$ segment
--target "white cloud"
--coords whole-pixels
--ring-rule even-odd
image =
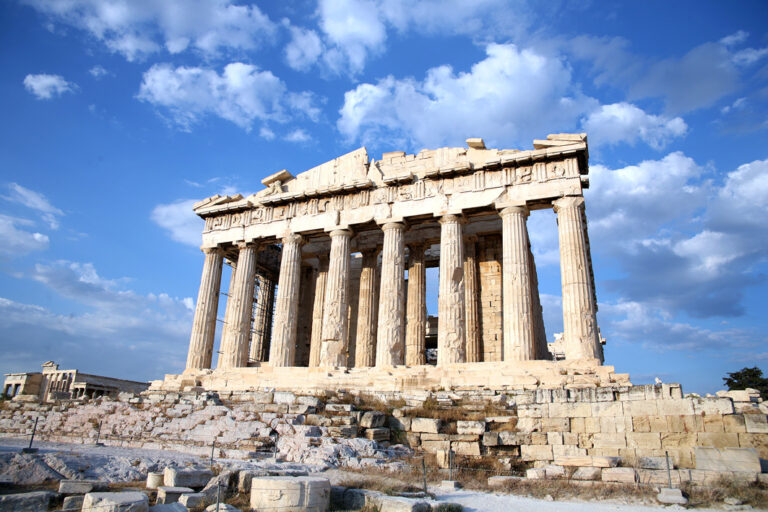
[[[749,34],[748,32],[742,30],[738,30],[738,31],[728,36],[724,37],[719,42],[725,46],[734,46],[743,43],[748,38]]]
[[[173,67],[168,64],[154,64],[143,76],[138,98],[154,105],[168,110],[173,121],[181,129],[189,131],[192,126],[208,115],[214,115],[230,121],[250,132],[255,120],[284,122],[289,119],[288,112],[304,114],[310,117],[317,115],[308,93],[289,93],[281,80],[269,71],[259,69],[253,65],[236,62],[225,66],[221,74],[212,69],[197,67]]]
[[[173,240],[196,247],[200,246],[202,242],[201,236],[203,225],[203,221],[193,212],[193,205],[199,200],[195,199],[182,199],[169,204],[161,204],[156,206],[151,213],[151,220],[168,232]]]
[[[24,187],[16,183],[9,183],[8,187],[10,194],[2,197],[7,200],[37,211],[41,213],[44,221],[48,223],[51,229],[58,229],[59,225],[58,217],[64,215],[64,212],[51,204],[49,200],[42,194]]]
[[[23,83],[26,89],[39,99],[51,99],[62,95],[68,92],[73,92],[77,88],[76,84],[66,81],[61,75],[39,74],[29,74],[24,79]]]
[[[446,144],[461,144],[468,135],[484,137],[490,144],[517,142],[529,143],[529,139],[551,130],[560,130],[574,125],[579,117],[597,106],[597,100],[583,96],[572,82],[570,69],[558,59],[541,55],[530,49],[519,50],[515,45],[490,44],[486,48],[487,57],[472,66],[470,71],[456,74],[450,66],[441,66],[428,70],[424,80],[385,78],[375,84],[365,83],[346,93],[337,126],[346,139],[379,144],[406,145],[411,148],[434,147]]]
[[[696,270],[710,274],[718,274],[724,266],[745,255],[745,250],[742,246],[742,240],[738,235],[704,230],[690,238],[679,241],[673,246],[672,250],[677,255],[691,260]]]
[[[235,5],[231,0],[111,0],[107,2],[99,0],[70,0],[53,2],[45,0],[22,0],[40,12],[48,15],[51,20],[81,29],[105,45],[110,51],[122,54],[127,60],[135,60],[157,52],[163,47],[171,54],[181,53],[191,48],[207,56],[215,55],[223,50],[250,50],[255,48],[263,41],[269,41],[276,32],[276,25],[255,5]]]
[[[312,138],[306,131],[302,129],[296,129],[291,132],[285,136],[284,140],[291,142],[297,142],[297,143],[310,141]]]
[[[736,64],[744,66],[750,65],[768,56],[768,48],[755,49],[753,48],[747,48],[737,52],[733,55],[733,59]]]
[[[99,79],[111,73],[104,68],[104,67],[100,65],[96,65],[89,69],[89,74],[98,80]]]
[[[41,251],[47,249],[49,244],[49,239],[47,235],[37,232],[29,231],[23,228],[32,226],[34,223],[28,220],[0,214],[0,238],[3,242],[0,246],[0,256],[7,258],[11,258],[24,255],[34,251]]]
[[[589,135],[590,142],[594,145],[613,145],[622,142],[634,145],[639,139],[658,151],[667,145],[672,139],[684,136],[687,131],[687,126],[683,119],[679,117],[670,118],[648,114],[633,104],[622,102],[602,106],[583,120],[582,126]]]
[[[318,60],[324,50],[324,46],[318,34],[313,30],[290,26],[291,39],[285,48],[285,55],[286,61],[290,67],[296,70],[305,71],[312,67]]]

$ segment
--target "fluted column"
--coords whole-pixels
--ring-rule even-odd
[[[391,222],[383,225],[382,229],[384,234],[382,256],[376,353],[376,367],[382,367],[404,364],[404,243],[403,236],[405,225],[401,222]]]
[[[269,362],[271,366],[292,366],[294,362],[298,317],[298,308],[300,285],[301,255],[301,248],[302,236],[293,233],[287,235],[282,239],[283,243],[276,303],[276,312],[273,327],[273,336],[271,341]]]
[[[216,248],[204,248],[205,258],[191,335],[186,369],[204,369],[211,368],[217,314],[222,270],[223,256],[222,249]]]
[[[224,328],[222,333],[221,350],[218,364],[218,368],[234,368],[247,366],[249,342],[255,281],[255,270],[256,248],[253,244],[243,243],[238,244],[239,251],[236,271],[233,276],[226,307]]]
[[[377,272],[378,249],[362,251],[362,267],[360,277],[357,328],[355,358],[354,367],[371,367],[375,365],[376,355],[376,336],[378,307],[377,300],[376,276]]]
[[[543,309],[541,304],[538,283],[537,270],[532,250],[529,249],[529,259],[531,283],[531,290],[535,352],[535,359],[550,359],[547,343],[545,327],[543,316]]]
[[[502,264],[503,294],[503,361],[535,360],[535,350],[529,252],[529,245],[526,222],[529,213],[527,207],[511,206],[501,210],[502,224],[502,243],[503,247]]]
[[[271,325],[273,313],[274,297],[275,286],[273,281],[263,274],[257,275],[258,286],[258,290],[256,294],[256,300],[249,356],[249,362],[261,362],[266,361],[268,354],[268,347],[271,335]]]
[[[465,239],[464,273],[465,289],[465,316],[466,338],[466,362],[482,362],[481,337],[479,313],[479,284],[476,252],[477,236],[470,236]]]
[[[320,363],[320,350],[322,342],[323,309],[329,262],[326,254],[320,254],[318,257],[319,266],[315,284],[315,293],[312,317],[312,327],[310,343],[310,352],[309,367],[317,367]]]
[[[462,219],[459,215],[448,214],[440,218],[441,230],[438,311],[438,365],[461,362],[465,362],[465,292],[463,262],[464,258],[462,223]]]
[[[350,272],[350,243],[351,231],[344,229],[330,231],[331,245],[323,311],[322,342],[320,352],[320,366],[329,367],[346,366],[346,355],[348,336],[349,276]]]
[[[560,251],[562,296],[564,325],[565,359],[601,358],[601,350],[596,319],[596,309],[591,288],[590,263],[586,234],[586,223],[583,215],[584,203],[583,197],[564,197],[554,201],[554,210],[557,215]]]
[[[425,246],[421,244],[408,245],[409,253],[407,299],[405,364],[409,366],[426,365],[425,343],[426,331],[426,280],[424,260]]]

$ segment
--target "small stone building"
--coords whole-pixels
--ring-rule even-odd
[[[52,361],[48,361],[42,365],[42,372],[16,373],[6,374],[2,397],[23,400],[49,402],[47,401],[80,399],[85,397],[92,398],[103,396],[115,396],[121,392],[140,393],[148,388],[148,383],[113,378],[82,373],[76,369],[64,370],[59,369],[59,365]]]

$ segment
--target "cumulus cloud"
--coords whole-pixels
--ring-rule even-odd
[[[303,71],[307,70],[317,63],[318,59],[324,50],[324,46],[317,32],[313,30],[297,27],[289,26],[289,30],[292,38],[285,48],[285,58],[288,65],[293,69]]]
[[[49,225],[51,229],[58,229],[59,225],[58,217],[64,215],[63,211],[51,204],[49,200],[44,195],[40,193],[24,187],[16,183],[10,183],[8,186],[9,193],[3,198],[8,201],[22,205],[26,207],[37,211],[41,214],[44,221]]]
[[[89,69],[89,74],[98,80],[99,79],[109,74],[109,71],[101,65],[96,65]]]
[[[672,139],[684,136],[687,131],[687,126],[684,120],[679,117],[670,118],[648,114],[633,104],[622,102],[602,106],[583,120],[582,126],[589,135],[591,144],[613,145],[620,142],[624,142],[634,145],[639,139],[658,151],[667,145]]]
[[[312,139],[310,135],[306,131],[302,129],[295,129],[285,136],[285,140],[289,142],[306,142]]]
[[[27,230],[35,224],[32,221],[25,219],[0,214],[0,238],[3,242],[0,246],[0,257],[9,258],[21,256],[36,251],[41,251],[47,249],[49,245],[49,236],[35,231]]]
[[[191,246],[198,247],[202,244],[201,234],[203,226],[203,221],[193,212],[193,205],[199,200],[195,199],[182,199],[171,203],[157,205],[153,210],[150,217],[152,221],[162,228],[170,235],[173,240]]]
[[[206,56],[215,55],[223,51],[238,51],[255,49],[264,41],[270,41],[276,30],[276,25],[255,5],[237,5],[229,0],[165,0],[160,2],[152,0],[114,0],[107,2],[96,0],[73,0],[52,2],[45,0],[22,0],[53,21],[81,29],[106,46],[110,51],[121,54],[130,61],[158,52],[164,47],[170,54],[177,54],[192,48]]]
[[[468,134],[483,136],[490,144],[526,141],[551,129],[574,126],[578,117],[597,106],[597,101],[582,94],[572,82],[570,69],[561,60],[542,55],[530,49],[520,49],[514,45],[489,44],[486,48],[487,58],[473,65],[470,71],[456,73],[449,65],[429,69],[424,80],[385,78],[375,84],[365,83],[346,93],[337,127],[347,139],[376,144],[406,145],[411,148],[434,147],[446,144],[461,144]]]
[[[92,264],[66,261],[35,265],[32,277],[54,293],[69,300],[72,310],[60,314],[38,305],[21,303],[5,298],[0,298],[0,339],[24,339],[24,343],[17,347],[2,361],[0,371],[21,371],[36,367],[44,360],[51,359],[82,371],[129,378],[136,380],[156,378],[164,373],[182,370],[192,315],[190,298],[175,298],[163,293],[142,295],[121,286],[127,279],[109,279],[101,276]]]
[[[23,84],[27,90],[39,99],[51,99],[62,95],[68,92],[74,92],[77,87],[74,83],[66,81],[61,75],[41,74],[28,74],[24,79]]]
[[[253,65],[236,62],[225,66],[221,74],[212,69],[199,67],[174,67],[169,64],[156,64],[144,73],[138,98],[168,112],[172,120],[180,129],[188,131],[205,116],[213,115],[231,121],[247,131],[251,130],[254,121],[265,121],[285,122],[290,119],[289,114],[303,114],[311,118],[318,116],[318,111],[312,103],[310,93],[289,93],[284,83],[270,71],[260,70]]]

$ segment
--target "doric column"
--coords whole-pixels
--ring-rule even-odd
[[[462,218],[458,215],[448,214],[440,218],[441,229],[439,284],[438,309],[438,365],[465,362],[465,293],[463,263],[464,257],[462,225]]]
[[[376,336],[378,307],[377,300],[376,280],[378,257],[378,249],[362,250],[362,267],[360,277],[357,326],[356,346],[354,367],[371,367],[375,365],[376,355]]]
[[[479,316],[479,280],[478,276],[476,251],[477,239],[476,235],[465,238],[464,274],[465,290],[465,316],[466,338],[466,362],[482,362],[480,321]]]
[[[249,362],[262,362],[267,360],[269,349],[269,343],[271,335],[271,325],[273,313],[274,297],[275,285],[273,281],[263,274],[257,274],[258,288],[254,310],[253,326],[249,356]]]
[[[535,360],[535,351],[529,253],[529,242],[527,233],[526,220],[529,213],[527,207],[511,206],[501,210],[502,224],[502,243],[503,247],[502,264],[503,294],[503,361]]]
[[[405,365],[414,366],[426,364],[425,344],[426,330],[426,281],[424,260],[425,248],[423,244],[408,245],[409,255],[407,299]]]
[[[403,222],[389,222],[382,226],[384,237],[383,241],[377,334],[376,355],[376,367],[382,367],[404,364],[404,239],[403,235],[405,227]]]
[[[204,248],[205,258],[204,265],[190,340],[187,364],[186,369],[204,369],[211,368],[212,358],[222,271],[223,253],[221,248]]]
[[[247,367],[248,352],[255,281],[255,270],[256,248],[253,244],[242,242],[238,244],[239,251],[236,271],[233,276],[233,281],[230,286],[225,315],[225,323],[222,334],[221,351],[218,364],[219,368]]]
[[[310,344],[310,352],[309,367],[317,367],[320,363],[320,350],[322,342],[323,309],[329,262],[327,254],[319,254],[318,257],[319,266],[315,286],[315,292],[312,317],[312,328]]]
[[[282,239],[283,243],[276,303],[276,313],[273,326],[273,336],[271,341],[269,362],[271,366],[292,366],[294,362],[298,318],[298,308],[300,285],[301,255],[301,248],[302,236],[293,233],[287,235]]]
[[[541,360],[546,359],[550,359],[547,343],[545,327],[543,317],[543,309],[541,305],[538,285],[537,270],[532,250],[529,249],[529,260],[530,268],[532,305],[535,351],[535,358]]]
[[[584,218],[584,197],[564,197],[554,201],[554,210],[557,214],[560,252],[562,295],[564,325],[565,359],[579,359],[592,358],[601,359],[601,350],[596,318],[596,309],[591,288],[590,263],[586,234],[586,222]]]
[[[349,277],[350,271],[350,240],[352,232],[346,228],[330,231],[331,245],[323,311],[322,342],[320,352],[320,366],[329,367],[346,366],[346,355],[348,336]]]

